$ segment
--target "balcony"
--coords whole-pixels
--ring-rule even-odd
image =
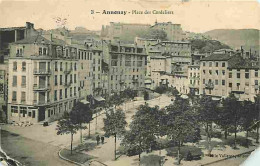
[[[210,83],[205,84],[205,88],[208,89],[214,89],[214,84],[212,82],[208,82]]]
[[[233,87],[231,91],[232,93],[241,94],[245,93],[245,89],[243,89],[238,86],[237,87]]]
[[[199,86],[195,84],[189,84],[189,88],[194,89],[199,89]]]
[[[48,86],[42,86],[35,84],[34,83],[33,90],[36,91],[49,91],[50,89],[50,87]]]
[[[72,69],[65,69],[64,71],[64,75],[65,74],[67,75],[71,73]]]
[[[34,105],[41,106],[50,104],[52,102],[49,100],[47,100],[47,102],[44,100],[39,100],[41,101],[34,100],[33,103]]]
[[[134,83],[138,83],[138,79],[134,79],[133,77],[132,82]]]
[[[34,70],[34,74],[37,75],[50,75],[51,73],[52,72],[48,69],[49,70],[35,69]]]
[[[73,82],[65,82],[62,84],[66,87],[70,87],[72,83]]]

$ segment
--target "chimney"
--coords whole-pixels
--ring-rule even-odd
[[[29,29],[34,29],[34,24],[29,22],[26,22],[26,28]]]

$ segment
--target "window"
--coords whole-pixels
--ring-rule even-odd
[[[225,75],[225,70],[222,70],[222,75]]]
[[[73,94],[72,90],[72,87],[70,87],[70,96],[71,98]]]
[[[212,67],[212,62],[209,62],[209,67]]]
[[[232,78],[232,72],[229,72],[229,78]]]
[[[40,46],[39,51],[39,55],[42,55],[42,48]]]
[[[54,101],[57,101],[57,90],[55,90],[54,93]]]
[[[77,71],[77,64],[75,62],[74,66],[74,70]]]
[[[22,80],[21,85],[22,87],[26,87],[26,76],[22,76]]]
[[[205,79],[203,79],[203,84],[205,84]]]
[[[18,107],[16,106],[11,106],[11,113],[18,113]]]
[[[58,64],[59,63],[55,62],[55,71],[58,71]]]
[[[258,85],[258,80],[255,80],[255,85]]]
[[[60,85],[62,85],[62,80],[63,82],[62,78],[62,75],[60,75]]]
[[[26,62],[22,62],[22,71],[26,71]]]
[[[225,85],[225,80],[222,80],[222,85]]]
[[[258,72],[259,71],[255,70],[255,77],[258,77]]]
[[[203,70],[203,74],[205,74],[205,70]]]
[[[206,64],[207,63],[203,62],[203,66],[206,66]]]
[[[59,85],[58,84],[58,82],[57,78],[58,80],[57,75],[55,75],[55,80],[54,78],[55,82],[55,86]]]
[[[240,78],[240,73],[237,73],[237,78]]]
[[[249,73],[245,73],[245,78],[248,79],[249,79]]]
[[[74,83],[78,82],[77,81],[76,74],[74,74]]]
[[[218,70],[215,71],[216,75],[218,75]]]
[[[225,67],[225,62],[223,62],[222,65],[222,67]]]
[[[21,102],[25,102],[26,100],[26,92],[21,92]]]
[[[17,76],[13,76],[13,85],[12,83],[13,87],[15,87],[17,86]]]
[[[67,97],[67,88],[65,88],[65,100]]]
[[[229,83],[229,87],[232,88],[232,83]]]
[[[43,55],[47,55],[47,49],[45,48],[43,48]]]
[[[218,85],[218,80],[215,80],[215,85]]]
[[[12,101],[17,101],[17,93],[18,92],[14,91],[12,93]]]
[[[60,71],[63,71],[63,65],[61,61],[60,64]]]
[[[60,93],[59,96],[60,94],[60,99],[62,99],[62,89],[60,89]]]
[[[13,62],[13,71],[17,71],[17,62]]]
[[[209,69],[209,74],[212,75],[212,71],[210,70]]]
[[[70,83],[73,83],[73,77],[71,73],[70,76]]]
[[[216,67],[218,67],[218,62],[216,62]]]
[[[74,87],[74,96],[76,96],[76,87]]]

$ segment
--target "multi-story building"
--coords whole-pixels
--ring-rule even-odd
[[[7,59],[3,62],[5,63],[0,63],[0,122],[5,122],[6,118],[7,120],[6,114],[7,116],[7,105],[8,89],[8,63]]]
[[[76,48],[77,46],[78,52],[78,70],[79,94],[79,99],[82,100],[86,99],[87,96],[91,94],[92,94],[93,90],[92,84],[93,78],[92,80],[93,70],[92,71],[93,67],[92,61],[93,57],[93,52],[85,47],[84,45],[75,45]]]
[[[150,27],[153,29],[157,29],[165,31],[167,35],[167,38],[171,41],[180,41],[185,39],[186,37],[186,36],[181,27],[181,24],[174,24],[171,22],[165,22],[159,23],[156,21],[154,25]]]
[[[115,40],[119,40],[122,33],[125,32],[133,32],[143,30],[147,30],[149,29],[151,25],[147,24],[138,24],[130,23],[110,22],[110,25],[104,26],[102,26],[101,35],[101,37],[107,39],[112,40],[117,39]]]
[[[8,93],[9,91],[8,100],[8,121],[26,121],[37,122],[46,120],[50,120],[65,111],[70,111],[77,99],[78,95],[78,71],[77,48],[73,47],[62,41],[57,39],[55,40],[49,40],[39,35],[37,35],[10,44],[9,72]]]
[[[223,97],[221,96],[228,97],[229,93],[233,93],[237,95],[241,100],[254,100],[254,96],[259,92],[259,84],[260,78],[258,74],[259,72],[259,66],[254,66],[246,60],[241,57],[243,56],[237,55],[230,56],[230,54],[214,54],[201,60],[200,71],[201,71],[200,76],[201,74],[200,83],[200,93],[217,97]]]
[[[107,50],[105,50],[104,53],[104,63],[108,64],[108,94],[115,92],[123,91],[126,88],[131,88],[135,90],[140,90],[138,89],[145,86],[144,82],[145,78],[147,62],[147,55],[144,47],[139,46],[135,44],[124,44],[117,42],[119,43],[108,43],[106,47],[103,48]]]
[[[194,65],[189,65],[188,68],[188,79],[190,79],[186,81],[189,81],[189,92],[194,94],[199,95],[200,78],[200,68],[199,64],[192,64]]]
[[[38,34],[38,33],[34,28],[34,24],[30,23],[31,22],[26,22],[26,26],[20,27],[16,27],[0,28],[0,63],[3,63],[4,59],[4,56],[8,56],[9,55],[9,51],[8,44],[14,42],[18,41],[31,36]]]

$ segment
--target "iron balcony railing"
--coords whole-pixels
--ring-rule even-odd
[[[50,69],[45,70],[39,69],[34,69],[34,74],[39,75],[47,75],[51,74],[51,73]]]

